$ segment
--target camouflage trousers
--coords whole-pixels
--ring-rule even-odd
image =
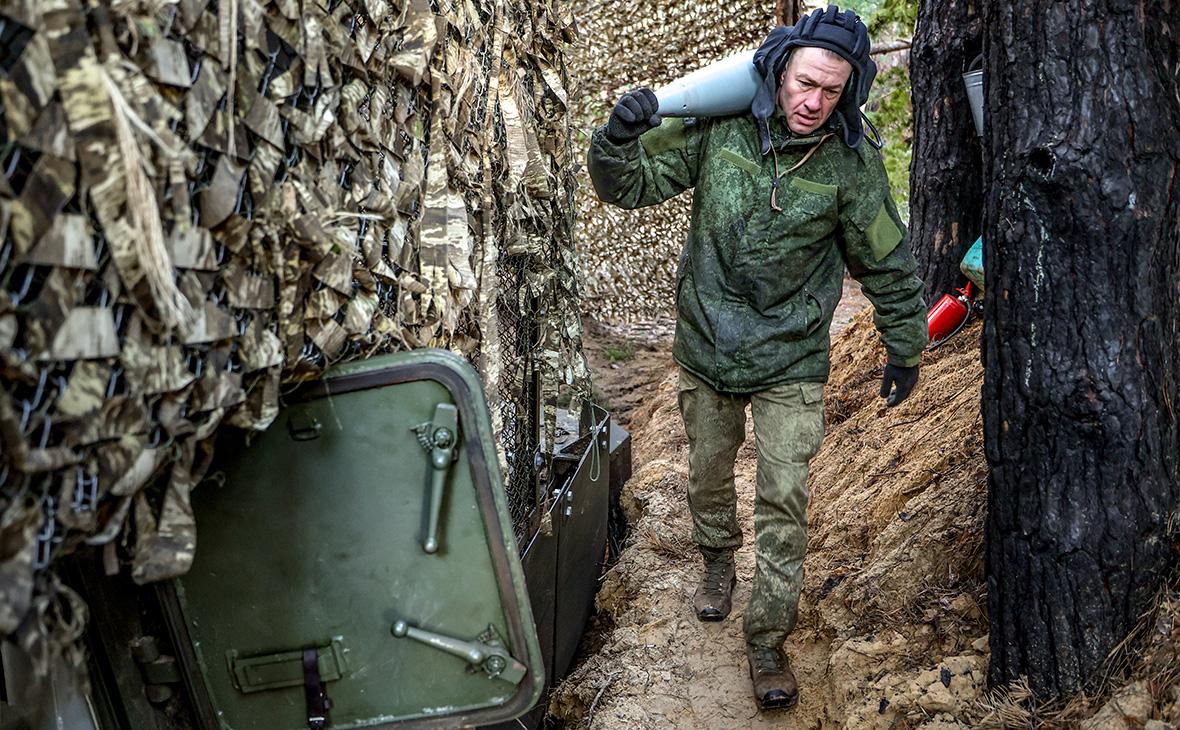
[[[745,438],[746,406],[751,405],[757,453],[757,465],[754,525],[756,568],[751,597],[744,613],[744,630],[748,643],[778,648],[795,625],[803,577],[803,561],[807,544],[808,462],[818,451],[824,434],[823,385],[818,383],[793,383],[750,394],[732,394],[715,391],[709,385],[681,367],[678,399],[689,442],[689,470],[688,501],[694,523],[693,538],[699,546],[716,549],[735,549],[742,544],[742,530],[737,520],[734,480],[735,457]]]

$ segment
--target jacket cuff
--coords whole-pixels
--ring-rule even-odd
[[[892,353],[888,353],[888,363],[897,367],[903,367],[907,368],[919,366],[921,358],[921,352],[911,356],[904,356]]]
[[[625,161],[635,159],[638,155],[639,142],[638,138],[621,142],[614,142],[606,133],[606,125],[602,125],[595,130],[592,137],[592,144],[596,147],[606,156]]]

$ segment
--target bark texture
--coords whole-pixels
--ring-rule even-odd
[[[1110,651],[1126,637],[1176,561],[1175,535],[1168,532],[1180,499],[1176,410],[1180,383],[1180,196],[1178,192],[1180,101],[1178,90],[1180,7],[1176,2],[1127,3],[1116,0],[1075,0],[1064,4],[1038,0],[1022,3],[988,3],[985,17],[988,120],[986,174],[990,187],[985,209],[987,295],[985,308],[983,405],[987,457],[990,465],[987,561],[993,685],[1025,675],[1038,695],[1061,694],[1093,685]]]
[[[911,168],[910,225],[912,245],[926,289],[926,301],[931,304],[962,281],[959,262],[980,231],[983,203],[981,145],[974,126],[961,75],[981,51],[981,2],[977,0],[920,0],[910,62],[913,115],[913,160]]]
[[[777,23],[781,25],[794,25],[804,10],[801,0],[776,0],[776,5],[775,18]]]

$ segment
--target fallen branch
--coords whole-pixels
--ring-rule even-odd
[[[880,55],[910,49],[912,46],[912,40],[908,39],[899,40],[873,45],[870,51],[870,55]]]

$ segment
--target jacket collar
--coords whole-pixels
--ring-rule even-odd
[[[786,116],[779,107],[768,121],[771,142],[774,147],[781,150],[788,147],[811,146],[821,141],[826,135],[831,133],[832,116],[818,129],[807,136],[798,136],[790,130]]]

